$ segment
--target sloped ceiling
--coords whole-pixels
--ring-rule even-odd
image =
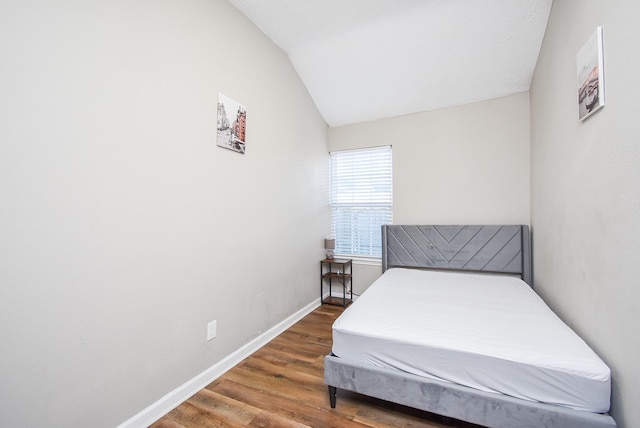
[[[229,0],[286,52],[324,118],[331,127],[437,109],[500,97],[529,90],[553,0]]]

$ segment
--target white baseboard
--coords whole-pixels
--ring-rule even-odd
[[[279,335],[305,316],[321,305],[319,298],[262,334],[198,375],[172,391],[140,412],[119,425],[118,428],[134,428],[147,427],[152,424],[236,365]]]

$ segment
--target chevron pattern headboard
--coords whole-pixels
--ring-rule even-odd
[[[525,225],[383,225],[382,230],[382,266],[383,272],[391,267],[416,267],[520,274],[524,281],[532,286],[531,254],[529,228]]]

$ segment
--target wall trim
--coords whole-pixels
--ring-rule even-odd
[[[274,326],[201,373],[177,388],[170,392],[160,399],[121,424],[116,428],[136,428],[151,425],[186,400],[265,345],[322,304],[319,298],[309,304]]]

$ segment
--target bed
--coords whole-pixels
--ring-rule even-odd
[[[335,409],[338,390],[343,389],[488,427],[587,427],[600,428],[617,426],[608,413],[611,387],[609,369],[587,345],[556,316],[533,291],[529,231],[527,226],[515,225],[451,226],[387,225],[382,228],[383,255],[382,259],[383,275],[333,323],[333,353],[325,357],[324,378],[329,390],[330,406]]]

